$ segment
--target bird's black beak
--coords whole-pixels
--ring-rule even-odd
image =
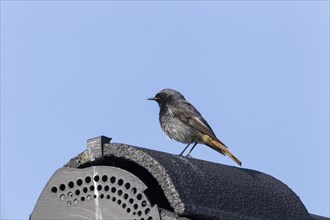
[[[147,99],[148,100],[152,100],[156,101],[160,99],[156,97],[152,97]]]

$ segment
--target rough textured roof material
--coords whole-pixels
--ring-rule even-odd
[[[297,195],[285,184],[273,177],[264,173],[258,171],[219,164],[196,159],[183,157],[153,150],[123,144],[109,143],[110,139],[103,137],[93,139],[89,140],[89,148],[64,166],[68,167],[81,168],[98,165],[106,165],[119,167],[129,171],[138,177],[147,185],[149,198],[161,208],[165,210],[173,211],[177,216],[195,219],[316,219],[316,217],[310,215]],[[162,215],[167,216],[164,210]]]

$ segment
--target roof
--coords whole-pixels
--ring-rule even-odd
[[[319,216],[310,215],[301,200],[288,186],[272,176],[255,170],[234,167],[197,159],[189,158],[153,150],[117,143],[109,143],[111,139],[102,136],[88,140],[88,149],[69,161],[64,167],[79,168],[102,165],[119,167],[133,174],[143,181],[147,187],[146,193],[151,201],[159,206],[163,217],[169,213],[176,216],[191,219],[301,219],[323,219]]]

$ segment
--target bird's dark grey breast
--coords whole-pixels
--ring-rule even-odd
[[[183,143],[190,143],[197,142],[196,130],[190,126],[182,122],[178,117],[174,115],[172,111],[172,107],[177,108],[181,106],[174,106],[176,107],[172,106],[178,103],[171,103],[163,106],[162,107],[161,105],[159,118],[162,130],[170,138]]]

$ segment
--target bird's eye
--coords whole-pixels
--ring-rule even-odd
[[[165,98],[166,95],[163,93],[159,93],[157,96],[161,99]]]

